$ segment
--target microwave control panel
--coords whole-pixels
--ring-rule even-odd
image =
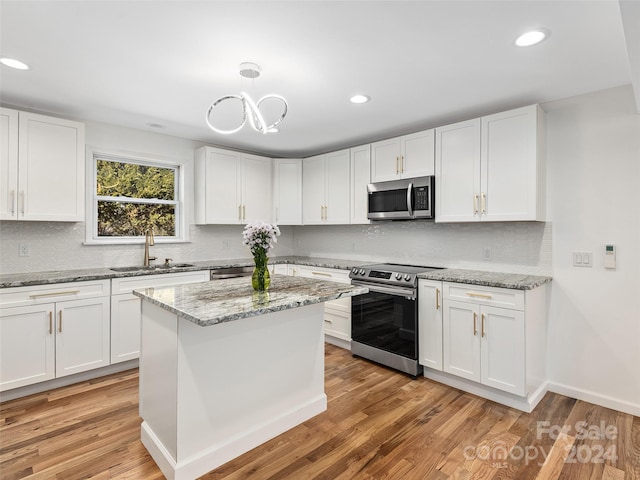
[[[429,210],[429,188],[426,186],[422,186],[420,187],[415,187],[414,190],[415,199],[415,203],[414,210]]]

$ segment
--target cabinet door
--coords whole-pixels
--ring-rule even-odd
[[[479,220],[480,200],[480,118],[435,129],[436,131],[436,222],[467,222]]]
[[[35,306],[6,308],[0,310],[0,392],[55,378],[55,355],[54,332],[54,304],[43,304]]]
[[[276,224],[281,225],[298,225],[302,224],[302,160],[298,159],[274,159],[274,166],[273,205],[273,218]]]
[[[207,149],[206,157],[204,194],[205,210],[205,224],[237,224],[241,222],[241,198],[240,191],[241,157],[239,153],[217,149]]]
[[[371,181],[376,182],[394,180],[400,178],[400,155],[401,149],[400,138],[393,138],[377,142],[371,144]]]
[[[26,220],[51,221],[84,221],[84,186],[85,182],[84,135],[84,125],[80,123],[31,113],[19,112],[18,181],[18,218]]]
[[[269,223],[271,222],[272,199],[272,183],[271,179],[272,171],[272,160],[268,158],[244,154],[242,158],[242,223],[248,223],[258,221]]]
[[[325,168],[324,155],[312,157],[303,160],[303,224],[319,224],[324,223],[325,189]]]
[[[433,369],[442,371],[443,367],[443,341],[442,286],[441,282],[425,280],[420,279],[418,287],[418,329],[419,363],[425,366]]]
[[[489,116],[482,118],[482,135],[481,204],[485,212],[482,216],[482,220],[506,221],[537,220],[537,166],[537,104]]]
[[[479,383],[481,379],[480,368],[480,357],[479,306],[470,303],[449,301],[445,303],[443,315],[443,367],[444,371]]]
[[[56,303],[56,378],[110,365],[110,322],[109,297],[96,298],[61,302]]]
[[[367,224],[371,221],[367,218],[368,210],[368,197],[367,186],[371,181],[371,166],[370,145],[366,145],[360,147],[352,148],[350,152],[351,158],[351,207],[350,224]]]
[[[325,222],[331,224],[350,224],[350,199],[351,195],[350,168],[350,150],[343,150],[338,152],[334,152],[326,155],[325,163],[326,167],[325,176],[325,186],[326,190],[325,195]]]
[[[401,178],[435,175],[435,131],[432,129],[425,131],[419,132],[401,137]]]
[[[526,396],[525,381],[525,335],[524,312],[494,307],[483,306],[481,310],[480,326],[481,342],[481,383],[505,391],[521,396]]]
[[[111,296],[111,337],[110,360],[112,364],[138,358],[140,354],[141,305],[141,299],[133,294],[121,294]]]
[[[0,108],[0,220],[13,220],[17,219],[18,184],[18,111],[4,108]]]

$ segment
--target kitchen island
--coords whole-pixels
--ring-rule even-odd
[[[324,386],[323,302],[365,293],[367,288],[295,277],[273,275],[270,291],[254,292],[247,277],[144,290],[133,292],[142,299],[142,340],[140,364],[140,409],[142,442],[167,478],[179,480],[196,478],[325,410],[327,403]]]

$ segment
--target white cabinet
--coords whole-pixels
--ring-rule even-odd
[[[115,278],[111,280],[111,340],[110,359],[113,364],[138,358],[140,353],[141,299],[133,294],[132,290],[207,281],[209,280],[209,270],[193,272],[181,272],[165,274]]]
[[[539,106],[533,105],[446,126],[436,129],[436,222],[501,221],[527,221],[544,220],[545,206],[544,139],[544,113]]]
[[[109,323],[109,280],[69,283],[31,287],[8,288],[0,290],[0,390],[4,391],[109,365]]]
[[[2,108],[0,112],[1,125],[0,166],[0,219],[8,220],[57,221],[84,221],[84,192],[85,178],[84,141],[85,135],[82,123],[41,115]]]
[[[371,144],[371,181],[376,182],[423,176],[434,175],[434,146],[435,138],[433,129],[377,142]]]
[[[273,159],[273,208],[272,217],[275,223],[279,225],[302,225],[302,159]]]
[[[368,197],[367,186],[371,181],[371,149],[369,144],[364,146],[356,147],[350,149],[351,165],[351,205],[350,224],[367,224],[371,221],[367,218],[368,210]]]
[[[511,290],[460,284],[450,284],[445,282],[443,286],[444,290],[443,335],[443,370],[451,374],[520,396],[525,396],[527,392],[525,361],[527,352],[525,333],[525,292],[518,290]],[[543,318],[530,318],[530,322],[544,322]]]
[[[241,224],[257,221],[270,222],[272,205],[272,160],[268,158],[210,147],[201,147],[195,151],[195,180],[194,184],[195,218],[196,224]]]
[[[443,368],[443,354],[442,293],[442,282],[422,279],[418,280],[418,331],[419,363],[426,367],[441,371]]]
[[[303,224],[350,224],[350,152],[349,149],[309,158],[303,160]]]
[[[325,302],[324,325],[325,340],[333,344],[350,350],[351,332],[351,297],[346,298]],[[348,284],[350,282],[349,271],[345,270],[301,265],[288,265],[288,274],[290,275]]]
[[[286,264],[272,264],[270,267],[270,273],[273,274],[288,275],[288,265]]]

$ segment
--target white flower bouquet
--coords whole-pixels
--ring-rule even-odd
[[[254,271],[252,277],[252,285],[255,290],[260,291],[264,291],[269,288],[270,281],[270,277],[267,266],[268,260],[267,253],[277,242],[277,238],[280,234],[279,228],[275,225],[268,224],[263,222],[254,222],[246,225],[243,231],[243,244],[249,247],[254,259],[255,265]]]

